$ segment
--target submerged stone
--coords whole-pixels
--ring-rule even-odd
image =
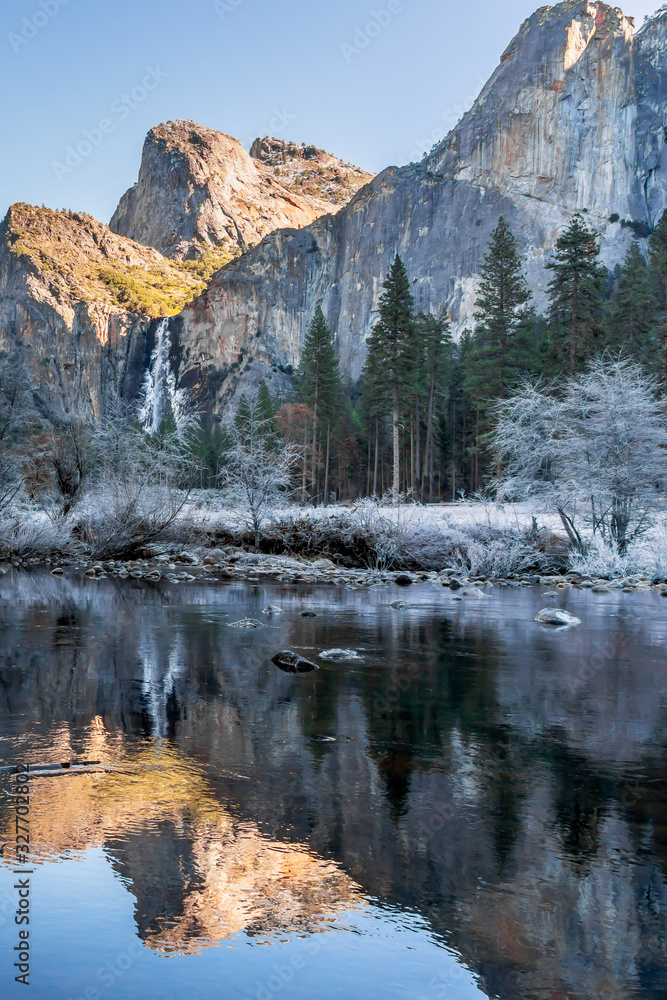
[[[573,626],[581,624],[581,620],[569,612],[562,609],[544,609],[536,616],[535,621],[541,624],[558,627],[562,627]]]
[[[320,669],[317,665],[307,660],[296,653],[286,650],[278,653],[272,658],[272,662],[280,669],[284,672],[296,674],[308,673]]]
[[[395,601],[389,605],[392,609],[397,610],[407,610],[413,607],[414,605],[408,602],[404,601]]]
[[[267,616],[280,615],[284,614],[283,609],[278,606],[274,604],[270,604],[265,608],[263,609],[262,613]]]
[[[328,662],[346,662],[359,661],[363,658],[355,650],[345,649],[331,649],[323,651],[319,654],[319,658]]]
[[[251,630],[260,629],[265,627],[263,623],[254,619],[246,618],[233,623],[229,623],[227,627]]]

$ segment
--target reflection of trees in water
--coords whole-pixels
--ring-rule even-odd
[[[247,610],[249,590],[193,587],[179,593],[187,608],[151,592],[96,583],[77,586],[49,580],[29,600],[25,588],[11,616],[6,612],[0,716],[16,718],[19,712],[66,721],[73,751],[83,746],[82,727],[98,715],[109,732],[124,733],[125,745],[163,736],[188,759],[205,761],[214,799],[225,802],[237,821],[253,821],[262,837],[285,843],[308,843],[321,857],[332,857],[374,897],[424,912],[439,935],[455,943],[500,995],[521,995],[538,995],[547,987],[574,996],[629,997],[628,968],[636,968],[637,988],[655,997],[666,938],[667,809],[664,758],[657,735],[664,729],[655,650],[634,620],[617,623],[623,640],[590,676],[581,674],[600,642],[599,634],[583,629],[558,638],[535,628],[518,593],[509,596],[520,610],[514,617],[449,609],[399,614],[382,608],[357,623],[332,616],[305,623],[296,616],[303,599],[263,591],[260,606],[276,600],[288,609],[280,630],[240,635],[225,624]],[[186,822],[179,834],[168,824],[152,835],[153,851],[184,858],[180,887],[164,899],[149,876],[149,841],[128,830],[113,839],[116,860],[145,896],[146,935],[158,934],[161,914],[171,908],[174,936],[196,926],[201,884],[188,859],[196,837]],[[377,651],[353,668],[338,664],[295,682],[269,665],[276,643],[297,648],[360,645]],[[372,596],[344,596],[367,613]],[[0,581],[0,596],[9,599],[5,581]],[[231,617],[215,617],[221,604]]]

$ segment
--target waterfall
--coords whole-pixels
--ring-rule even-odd
[[[172,414],[179,434],[186,427],[189,417],[188,399],[185,391],[177,387],[176,377],[171,365],[170,356],[169,319],[164,319],[159,323],[156,333],[156,342],[149,367],[146,373],[142,390],[142,403],[139,413],[139,418],[145,430],[152,435],[157,434],[165,418]]]

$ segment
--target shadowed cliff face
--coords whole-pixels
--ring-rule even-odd
[[[231,360],[237,364],[221,391],[228,394],[236,389],[239,368],[250,382],[274,368],[297,365],[306,327],[317,305],[322,304],[337,338],[343,367],[355,378],[359,376],[381,286],[396,251],[403,255],[412,279],[417,308],[429,311],[447,308],[456,333],[470,325],[476,294],[476,276],[498,216],[504,213],[520,242],[538,307],[545,306],[545,261],[574,212],[583,210],[602,235],[602,258],[611,269],[623,258],[632,235],[656,220],[667,198],[659,166],[665,145],[667,50],[667,12],[657,16],[635,37],[633,20],[606,4],[569,1],[540,9],[523,24],[474,106],[436,150],[417,165],[388,169],[357,195],[335,218],[323,218],[301,232],[278,232],[216,276],[207,292],[183,311],[181,331],[185,363],[196,367],[204,358],[224,370]]]
[[[4,753],[29,753],[32,760],[101,759],[111,773],[35,780],[33,830],[39,866],[84,849],[103,846],[135,898],[134,920],[148,948],[188,954],[215,945],[241,927],[273,942],[287,931],[311,935],[344,911],[363,908],[366,896],[425,918],[437,940],[454,948],[485,983],[485,993],[507,1000],[542,1000],[559,995],[575,1000],[659,1000],[664,994],[667,893],[667,803],[665,796],[664,614],[657,595],[573,595],[583,626],[566,634],[541,630],[533,620],[540,592],[495,593],[483,607],[445,605],[427,588],[414,589],[415,609],[397,616],[387,592],[358,595],[322,589],[228,586],[156,587],[11,572],[0,581],[1,678],[0,719]],[[306,678],[286,677],[270,665],[275,648],[324,649],[334,645],[360,648],[365,659],[357,665],[330,664]],[[242,634],[226,626],[244,614],[257,615],[269,600],[286,610],[274,629]],[[306,600],[321,613],[312,622],[299,617]],[[0,798],[0,830],[6,831],[6,804]]]

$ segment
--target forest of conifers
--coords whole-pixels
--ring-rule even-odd
[[[488,447],[497,403],[508,398],[525,375],[542,378],[547,384],[582,370],[588,360],[603,353],[630,358],[667,380],[667,212],[649,238],[647,255],[637,239],[632,242],[623,263],[612,273],[601,263],[599,238],[579,213],[559,238],[549,263],[548,311],[538,315],[524,275],[516,238],[503,217],[494,229],[483,264],[473,327],[454,343],[446,316],[416,314],[411,289],[412,276],[398,255],[386,279],[361,381],[356,386],[342,379],[335,350],[335,332],[330,330],[320,308],[312,318],[291,402],[272,401],[264,385],[254,403],[271,431],[298,447],[302,456],[299,473],[301,499],[319,503],[394,492],[423,501],[450,500],[481,490],[496,472]],[[219,461],[210,449],[209,464]]]

